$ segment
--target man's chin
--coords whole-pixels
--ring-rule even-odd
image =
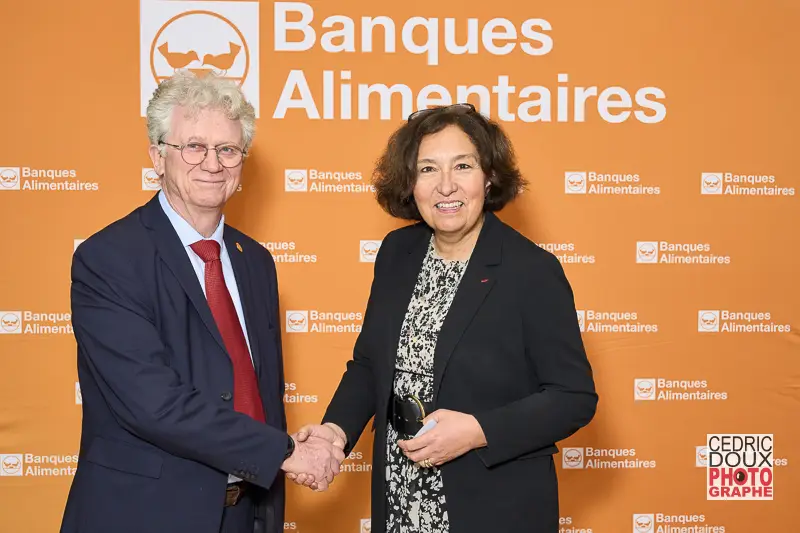
[[[190,196],[192,203],[198,207],[209,209],[222,208],[227,202],[232,194],[228,194],[226,190],[219,190],[217,191],[196,191]]]

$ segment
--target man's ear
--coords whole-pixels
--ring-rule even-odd
[[[156,145],[150,145],[149,150],[149,155],[153,164],[153,168],[160,178],[164,175],[164,158],[161,156],[160,147]]]

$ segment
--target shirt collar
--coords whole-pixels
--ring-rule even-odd
[[[195,229],[179,214],[173,209],[162,190],[158,194],[161,207],[169,219],[173,227],[177,233],[184,247],[188,247],[194,243],[205,238]],[[219,223],[213,234],[208,238],[217,241],[222,249],[224,247],[223,240],[224,221],[225,221],[224,215],[222,215]]]

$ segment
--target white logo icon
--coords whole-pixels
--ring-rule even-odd
[[[570,194],[585,194],[587,191],[587,183],[586,172],[579,172],[567,171],[565,174],[565,193]]]
[[[365,519],[361,519],[360,526],[360,533],[371,533],[371,521],[370,517]]]
[[[653,529],[654,523],[654,514],[633,514],[633,533],[651,533],[655,530]]]
[[[0,476],[23,476],[23,454],[0,454]]]
[[[22,334],[22,313],[19,311],[0,311],[0,334]]]
[[[369,262],[374,263],[379,249],[382,241],[378,240],[360,240],[360,262]]]
[[[141,116],[145,116],[148,103],[159,83],[172,76],[178,71],[187,70],[201,77],[211,72],[239,84],[259,116],[259,2],[225,1],[164,1],[142,0],[140,18],[141,23],[140,44]]]
[[[658,263],[658,241],[640,241],[636,243],[637,248],[636,263]]]
[[[577,310],[577,317],[580,331],[585,333],[585,310]]]
[[[703,445],[704,446],[696,446],[696,466],[705,468],[708,463],[708,451],[707,446]]]
[[[82,394],[79,382],[75,382],[75,401],[76,405],[82,405]]]
[[[153,168],[142,168],[142,190],[149,191],[160,190],[161,186],[160,178]]]
[[[584,448],[580,447],[572,447],[568,448],[564,447],[562,451],[562,468],[567,469],[580,469],[584,468]]]
[[[701,194],[722,194],[723,190],[723,184],[722,173],[702,173],[701,178]]]
[[[0,190],[20,190],[20,167],[0,167]]]
[[[296,332],[308,332],[308,311],[286,311],[286,329],[287,333]]]
[[[649,378],[636,378],[634,381],[634,400],[656,400],[656,392],[655,379]]]
[[[303,169],[285,169],[285,191],[290,192],[306,192],[308,189],[308,185],[307,170]]]
[[[720,312],[717,310],[700,310],[698,313],[698,332],[719,332],[720,322]]]

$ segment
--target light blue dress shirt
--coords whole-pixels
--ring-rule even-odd
[[[169,203],[162,190],[158,194],[160,204],[178,235],[190,260],[204,294],[206,294],[205,281],[205,263],[189,246],[194,243],[205,238],[176,212]],[[242,305],[229,255],[223,239],[224,219],[224,214],[210,238],[218,242],[221,248],[220,257],[225,282],[234,304],[235,309],[244,334],[252,363],[252,354],[243,313]],[[228,483],[242,481],[237,476],[228,475]]]

